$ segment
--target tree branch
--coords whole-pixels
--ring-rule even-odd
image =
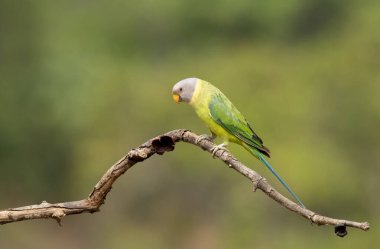
[[[13,222],[33,219],[50,218],[57,220],[59,224],[62,219],[67,215],[77,214],[85,212],[97,212],[111,189],[114,182],[124,173],[135,164],[145,160],[155,154],[163,155],[166,152],[174,150],[174,144],[181,141],[195,145],[210,153],[215,144],[187,130],[174,130],[167,133],[151,139],[140,146],[130,151],[109,169],[101,178],[87,198],[77,201],[59,203],[51,204],[45,201],[40,204],[15,208],[11,208],[0,211],[0,224],[4,224]],[[282,195],[277,191],[261,176],[256,172],[244,165],[226,150],[218,150],[214,155],[230,167],[252,181],[254,190],[259,189],[282,206],[304,217],[317,225],[334,225],[336,234],[340,236],[346,235],[346,226],[360,229],[365,231],[370,228],[369,222],[359,222],[337,219],[323,216],[300,206]]]

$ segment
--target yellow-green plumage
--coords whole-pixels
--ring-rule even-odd
[[[224,143],[232,142],[241,145],[257,158],[259,158],[260,152],[269,157],[269,150],[264,146],[262,141],[252,129],[245,118],[224,94],[217,88],[211,84],[203,80],[197,79],[196,87],[194,91],[193,95],[189,104],[192,105],[198,115],[215,135],[223,139]]]
[[[242,146],[263,163],[276,177],[298,202],[302,206],[304,206],[297,196],[293,192],[275,171],[263,155],[270,157],[270,150],[264,146],[262,140],[253,130],[244,117],[225,95],[217,88],[211,84],[200,79],[190,78],[178,82],[173,88],[173,97],[176,102],[180,102],[183,101],[189,103],[203,122],[207,125],[213,134],[223,139],[225,145],[229,142],[233,142]]]
[[[201,119],[209,128],[214,134],[223,139],[224,142],[232,142],[236,143],[241,144],[241,141],[234,136],[228,132],[211,118],[210,115],[209,105],[211,98],[213,94],[221,93],[220,90],[215,87],[209,83],[205,81],[198,79],[196,87],[191,100],[190,104],[194,109],[197,114]],[[226,103],[232,110],[232,103]]]

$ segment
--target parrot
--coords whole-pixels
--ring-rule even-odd
[[[173,100],[177,103],[183,102],[192,106],[199,118],[204,122],[211,132],[212,136],[203,135],[202,138],[208,138],[213,141],[217,136],[222,139],[223,143],[216,146],[212,149],[213,157],[218,150],[222,149],[226,150],[225,146],[231,142],[242,146],[251,154],[263,163],[269,169],[285,188],[304,209],[304,205],[291,189],[277,173],[265,158],[266,157],[270,158],[270,150],[264,146],[263,141],[254,131],[246,119],[232,103],[219,89],[208,82],[197,78],[187,78],[178,82],[173,86],[172,93]]]

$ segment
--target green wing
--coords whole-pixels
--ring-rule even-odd
[[[270,153],[269,149],[264,146],[262,140],[253,130],[244,117],[230,101],[220,92],[213,94],[208,105],[211,118],[228,132],[243,142],[250,146],[255,148],[270,158],[269,152]]]

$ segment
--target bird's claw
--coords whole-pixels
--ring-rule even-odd
[[[212,148],[211,150],[213,158],[215,158],[215,156],[217,152],[217,151],[221,150],[225,150],[223,151],[227,152],[229,151],[225,148],[226,144],[222,143],[222,144],[217,145]]]
[[[214,137],[210,135],[206,134],[204,134],[199,136],[198,136],[196,140],[195,141],[196,144],[198,144],[203,140],[207,140],[212,142],[214,139]]]

